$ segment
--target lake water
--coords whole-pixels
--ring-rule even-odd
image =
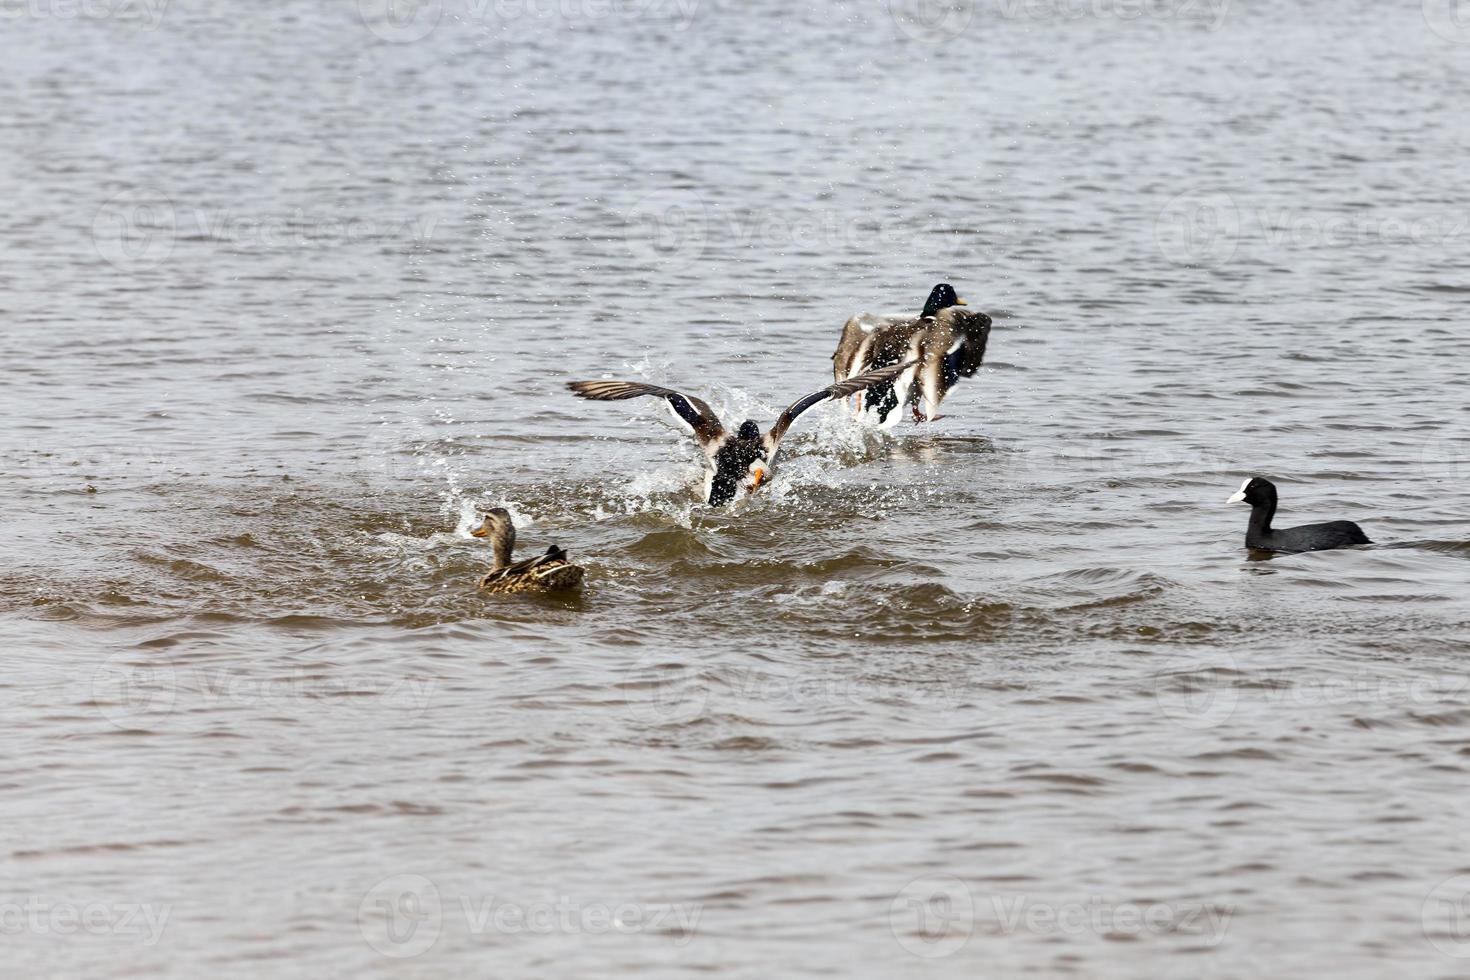
[[[953,8],[909,2],[374,0],[242,5],[154,0],[6,0],[0,173],[4,201],[0,632],[5,641],[3,961],[18,976],[1158,976],[1447,976],[1470,964],[1470,863],[1463,830],[1470,752],[1470,333],[1470,189],[1465,180],[1470,29],[1448,1],[994,0]],[[877,436],[829,405],[797,423],[771,486],[725,511],[698,506],[699,456],[656,401],[578,402],[562,382],[606,375],[673,385],[759,422],[830,380],[829,355],[850,313],[915,309],[941,280],[996,318],[985,369],[950,395],[943,420]],[[475,505],[511,508],[527,548],[564,544],[588,571],[576,598],[477,595],[487,548],[466,534]],[[1352,518],[1376,546],[1258,561],[1243,549],[1247,511],[1223,502],[1251,474],[1277,480],[1284,524]]]

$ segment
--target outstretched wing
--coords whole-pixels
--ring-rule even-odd
[[[873,365],[873,360],[879,350],[891,346],[889,339],[895,328],[910,322],[912,318],[899,315],[878,315],[863,313],[851,317],[845,324],[837,347],[832,356],[834,364],[834,380],[842,380],[856,373],[865,366]]]
[[[665,398],[677,417],[689,426],[701,446],[708,447],[720,440],[724,434],[723,426],[708,405],[699,398],[685,395],[671,389],[637,382],[621,381],[577,381],[568,383],[568,388],[580,397],[602,401],[623,400],[646,395]]]
[[[797,417],[813,406],[825,400],[845,397],[864,390],[873,385],[894,379],[917,364],[916,360],[906,362],[863,373],[843,381],[837,382],[821,390],[808,395],[789,406],[780,416],[766,437],[768,452],[773,452]]]
[[[959,308],[950,308],[940,313],[941,322],[948,327],[954,342],[953,348],[946,353],[944,364],[947,385],[952,384],[956,377],[971,377],[977,372],[983,361],[992,323],[991,318],[983,312],[969,311]]]

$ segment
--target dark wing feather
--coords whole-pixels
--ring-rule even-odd
[[[706,446],[719,440],[724,434],[723,426],[708,405],[699,398],[685,395],[672,389],[637,382],[619,381],[577,381],[568,383],[568,388],[580,397],[602,401],[623,400],[646,395],[664,398],[680,418],[690,426],[699,442]]]
[[[985,353],[992,322],[990,317],[982,312],[964,310],[960,308],[950,308],[942,314],[954,337],[963,341],[959,349],[945,357],[945,372],[947,377],[971,377],[979,370]]]
[[[489,572],[482,578],[482,584],[493,582],[509,576],[519,576],[544,565],[552,563],[563,563],[566,559],[565,552],[553,545],[547,552],[540,555],[513,563],[502,569]]]
[[[834,366],[834,380],[841,380],[853,372],[858,353],[864,342],[877,327],[875,319],[865,313],[851,317],[845,324],[837,346],[832,355]]]
[[[786,409],[772,427],[766,438],[769,451],[773,451],[797,417],[813,406],[823,401],[845,397],[864,390],[873,385],[894,379],[919,362],[913,360],[863,373],[843,381],[837,382],[802,398]]]

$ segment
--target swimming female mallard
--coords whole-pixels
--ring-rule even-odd
[[[972,377],[982,364],[992,320],[984,313],[961,309],[966,305],[948,282],[935,285],[918,317],[860,314],[848,320],[833,356],[835,380],[908,360],[917,362],[915,369],[886,384],[869,387],[859,407],[875,416],[880,425],[891,426],[900,418],[896,410],[909,403],[914,421],[937,420],[940,403],[960,377]]]
[[[512,564],[511,559],[515,546],[516,532],[509,512],[503,508],[493,508],[484,513],[481,525],[470,532],[473,537],[490,537],[493,562],[490,570],[480,579],[479,588],[489,592],[565,591],[581,587],[585,569],[569,562],[565,550],[552,544],[544,554]]]
[[[795,419],[809,408],[825,400],[853,395],[877,384],[888,382],[914,367],[916,361],[886,367],[837,382],[800,399],[788,407],[764,436],[753,420],[744,420],[734,433],[728,432],[705,401],[670,389],[637,382],[621,381],[570,381],[567,386],[578,396],[593,400],[621,400],[646,395],[665,398],[678,419],[688,427],[706,454],[705,498],[710,506],[720,506],[733,500],[739,491],[754,492],[772,474],[779,444]]]

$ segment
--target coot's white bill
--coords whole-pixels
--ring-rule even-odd
[[[1227,504],[1245,502],[1246,489],[1250,482],[1250,478],[1247,478],[1242,484],[1239,490],[1227,500]]]

